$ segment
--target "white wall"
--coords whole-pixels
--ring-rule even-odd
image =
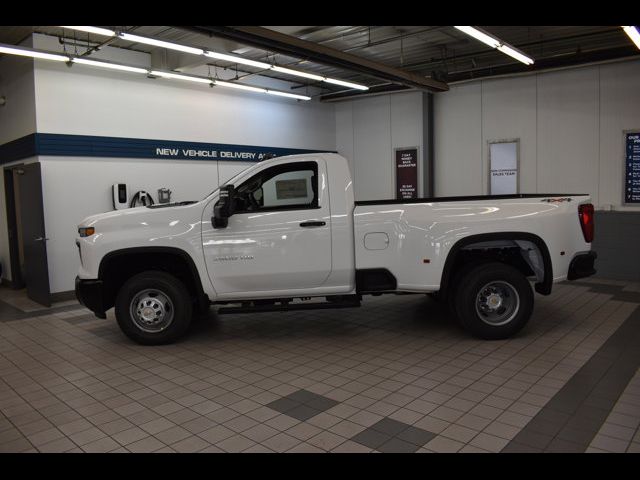
[[[36,61],[37,132],[142,138],[327,150],[335,150],[335,118],[333,105],[310,101],[299,101],[268,95],[163,79],[150,79],[140,74],[113,71],[79,65],[70,68],[56,62]],[[148,66],[150,60],[147,54],[106,47],[100,56],[134,65]],[[37,35],[33,38],[37,47],[53,49],[56,38]]]
[[[640,61],[627,61],[503,79],[492,79],[453,85],[450,92],[435,94],[434,107],[436,196],[488,194],[488,141],[520,138],[520,192],[525,193],[541,192],[558,193],[590,193],[596,207],[635,210],[639,207],[622,207],[623,130],[640,129]]]
[[[422,179],[422,159],[424,155],[423,134],[423,104],[421,92],[407,92],[372,97],[336,103],[336,139],[337,151],[348,159],[354,180],[354,191],[356,200],[386,199],[395,198],[395,184],[394,149],[401,147],[419,147],[418,171],[419,195],[423,192]]]

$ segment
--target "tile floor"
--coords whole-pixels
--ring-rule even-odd
[[[545,451],[640,452],[640,348],[640,284],[594,278],[578,282],[558,284],[550,297],[536,296],[535,314],[527,327],[513,339],[491,342],[474,339],[447,320],[442,307],[422,295],[366,297],[362,308],[282,313],[242,314],[217,316],[214,312],[194,323],[188,336],[177,344],[159,347],[141,347],[122,336],[110,311],[107,320],[101,320],[73,301],[60,303],[47,310],[25,298],[24,293],[0,288],[0,452],[541,452]]]

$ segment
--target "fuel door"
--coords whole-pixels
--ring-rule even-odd
[[[389,244],[389,238],[387,234],[383,232],[373,232],[371,233],[367,233],[364,238],[364,245],[367,250],[383,250],[387,248]]]

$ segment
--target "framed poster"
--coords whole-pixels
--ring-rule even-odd
[[[640,129],[633,131],[624,131],[624,166],[623,171],[624,177],[623,182],[623,205],[640,205]]]
[[[519,138],[512,140],[489,141],[489,194],[494,195],[515,194],[519,192]]]
[[[401,200],[418,198],[418,147],[395,148],[396,199]]]

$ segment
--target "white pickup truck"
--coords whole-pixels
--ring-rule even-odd
[[[473,334],[486,339],[503,339],[519,331],[531,316],[533,305],[532,282],[537,293],[548,295],[554,282],[593,275],[596,255],[591,249],[594,224],[589,195],[559,194],[533,194],[370,201],[354,201],[352,180],[347,160],[336,154],[321,153],[274,158],[250,167],[201,200],[120,210],[91,216],[81,221],[77,242],[81,262],[75,292],[80,302],[102,319],[114,305],[116,318],[125,335],[142,344],[159,344],[173,341],[185,332],[195,313],[220,304],[219,313],[229,313],[359,306],[363,295],[427,293],[448,304],[451,315]]]

